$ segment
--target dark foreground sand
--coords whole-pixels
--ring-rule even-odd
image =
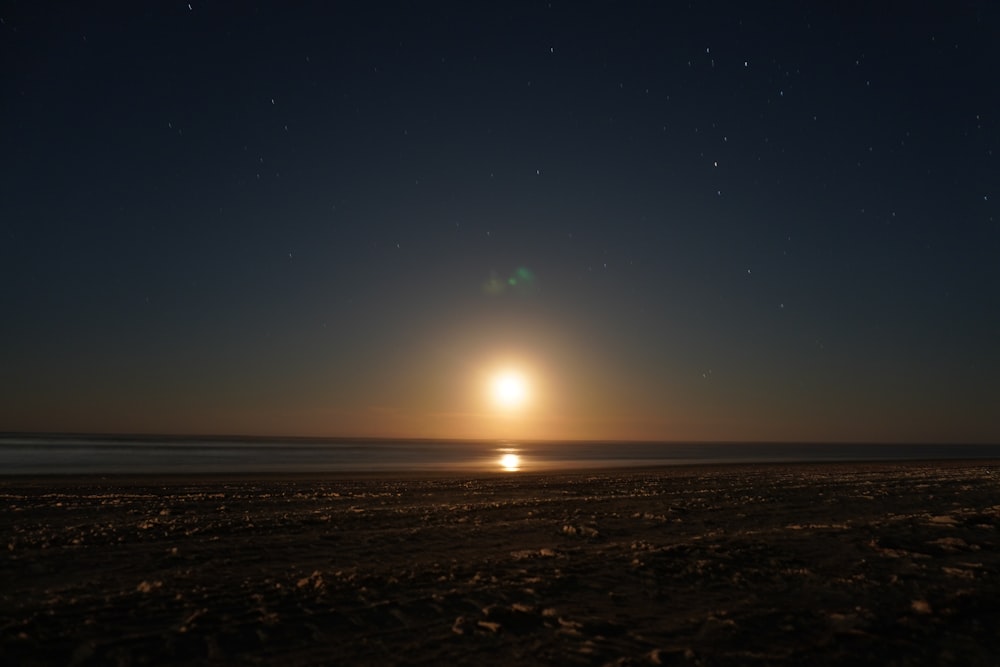
[[[999,665],[1000,655],[1000,466],[998,462],[725,466],[625,472],[381,480],[325,477],[213,478],[0,479],[0,663],[13,664],[310,664],[857,665]]]

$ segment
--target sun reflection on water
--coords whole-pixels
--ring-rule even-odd
[[[499,464],[504,472],[517,472],[521,470],[522,464],[521,457],[515,450],[509,449],[502,449],[503,454],[502,454],[499,460]]]

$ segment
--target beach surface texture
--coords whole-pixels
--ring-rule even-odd
[[[547,474],[439,475],[416,478],[359,475],[0,477],[0,663],[7,665],[139,665],[148,664],[385,665],[996,665],[1000,662],[1000,465],[997,461],[733,465]]]

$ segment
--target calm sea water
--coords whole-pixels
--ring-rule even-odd
[[[577,442],[573,443],[418,441],[371,441],[168,439],[17,437],[0,437],[0,474],[200,473],[437,471],[502,472],[555,471],[594,468],[739,462],[793,462],[992,458],[1000,459],[1000,445],[874,444],[777,444],[613,443]]]

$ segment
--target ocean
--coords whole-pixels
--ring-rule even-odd
[[[180,438],[0,435],[0,475],[186,473],[452,472],[487,473],[549,472],[588,469],[724,463],[743,463],[957,459],[1000,459],[1000,445],[934,444],[707,443],[597,442],[511,442],[403,440]]]

